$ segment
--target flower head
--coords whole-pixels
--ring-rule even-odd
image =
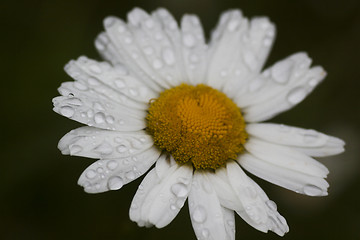
[[[186,15],[182,18],[180,28],[168,11],[159,8],[150,15],[137,7],[129,13],[127,23],[115,17],[109,17],[104,20],[105,31],[98,36],[95,42],[96,47],[106,61],[100,62],[83,57],[68,63],[64,69],[76,81],[63,83],[59,89],[61,96],[54,98],[54,111],[69,118],[88,125],[71,131],[61,139],[58,146],[62,153],[99,159],[84,171],[78,182],[89,194],[118,189],[142,175],[155,165],[146,175],[136,193],[130,208],[130,218],[141,226],[155,226],[159,228],[166,226],[175,218],[187,199],[192,223],[195,233],[199,239],[235,239],[234,212],[255,228],[264,232],[270,230],[282,236],[289,230],[286,221],[278,212],[276,205],[253,180],[244,173],[243,169],[270,182],[299,193],[314,196],[327,196],[328,183],[324,179],[328,173],[327,168],[313,158],[337,154],[343,151],[344,142],[339,139],[311,130],[270,123],[259,123],[291,108],[303,100],[326,75],[322,67],[310,67],[311,60],[306,53],[297,53],[262,71],[274,38],[276,27],[266,18],[246,19],[239,10],[232,10],[222,14],[209,42],[205,42],[200,20],[194,15]]]

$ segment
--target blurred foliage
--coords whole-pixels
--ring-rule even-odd
[[[278,35],[267,65],[298,51],[307,51],[312,58],[315,65],[322,65],[328,72],[328,77],[305,101],[292,110],[277,117],[271,121],[307,128],[313,128],[343,138],[347,143],[347,153],[321,161],[330,168],[330,196],[325,198],[311,198],[296,194],[256,179],[272,199],[278,204],[279,210],[286,218],[291,230],[283,239],[360,239],[359,174],[359,145],[360,102],[358,95],[360,84],[359,58],[360,54],[360,2],[355,0],[333,1],[282,1],[194,0],[73,1],[49,0],[15,1],[3,0],[0,4],[2,32],[1,70],[2,74],[1,109],[1,145],[3,150],[0,177],[2,188],[0,203],[0,239],[195,239],[186,206],[170,225],[163,229],[149,228],[139,228],[128,218],[128,209],[140,179],[117,191],[94,195],[87,194],[76,185],[77,177],[93,160],[83,158],[63,156],[56,148],[57,142],[63,134],[81,125],[53,113],[51,99],[57,95],[56,89],[61,83],[71,79],[63,72],[63,67],[69,60],[85,54],[91,58],[100,59],[93,45],[96,36],[102,29],[102,19],[110,14],[125,19],[127,12],[137,5],[150,12],[161,6],[170,10],[178,21],[184,13],[194,13],[200,16],[208,37],[221,12],[230,8],[241,8],[247,17],[266,15],[277,25]],[[237,216],[237,239],[280,239],[274,233],[264,234],[253,229]]]

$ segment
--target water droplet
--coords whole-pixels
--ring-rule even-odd
[[[85,91],[89,88],[88,87],[82,83],[78,81],[75,81],[74,83],[74,87],[78,89],[78,90]]]
[[[313,87],[317,85],[319,82],[319,80],[314,78],[310,79],[308,82],[309,86]]]
[[[234,20],[230,21],[231,22],[227,25],[227,29],[231,32],[232,32],[238,27],[239,23],[239,21],[237,20]]]
[[[320,135],[316,132],[311,130],[309,130],[305,132],[303,140],[306,143],[313,143],[317,141],[319,136]]]
[[[115,83],[116,87],[121,88],[119,89],[126,87],[126,85],[123,80],[118,79],[114,81],[116,82]]]
[[[235,226],[235,222],[231,220],[228,220],[227,223],[230,227],[234,227]]]
[[[220,73],[220,76],[223,77],[227,76],[228,72],[226,70],[222,70]]]
[[[109,143],[105,142],[104,141],[101,145],[97,146],[94,150],[99,153],[103,155],[108,155],[112,153],[113,152],[113,148]]]
[[[145,47],[143,50],[146,55],[152,55],[154,53],[154,49],[151,47]]]
[[[126,27],[122,24],[120,25],[119,25],[117,30],[121,33],[124,33],[126,31]]]
[[[92,77],[88,78],[88,83],[93,86],[99,86],[100,84],[98,80]]]
[[[130,37],[125,37],[124,40],[125,43],[130,44],[132,43],[133,39]]]
[[[156,58],[153,62],[153,66],[155,69],[159,69],[163,67],[163,64],[161,60],[157,59]]]
[[[274,81],[281,84],[284,84],[289,81],[293,66],[293,63],[290,61],[283,61],[276,63],[271,69],[271,75]]]
[[[69,148],[71,156],[72,155],[76,154],[82,151],[83,149],[81,146],[77,145],[71,145]]]
[[[100,52],[101,51],[105,50],[105,45],[103,44],[102,43],[99,39],[96,39],[95,44],[96,50],[97,48]]]
[[[272,38],[264,38],[263,43],[264,46],[268,47],[272,45],[272,40],[273,42]]]
[[[150,18],[145,21],[145,26],[150,29],[152,29],[153,28],[155,24],[153,20]]]
[[[131,88],[130,90],[129,88],[129,92],[132,96],[136,96],[134,97],[138,96],[139,93],[138,92],[135,88]]]
[[[265,202],[266,204],[271,210],[276,211],[277,210],[277,206],[275,202],[271,200],[268,200]]]
[[[131,55],[133,59],[137,59],[139,56],[137,52],[133,52]]]
[[[69,118],[73,116],[75,114],[75,110],[72,107],[68,106],[63,106],[65,107],[61,107],[60,112],[60,114],[64,116]]]
[[[117,151],[120,153],[125,153],[123,152],[127,151],[127,147],[124,145],[120,145],[117,147]]]
[[[117,176],[113,176],[115,177],[111,177],[108,182],[108,188],[111,190],[116,190],[120,189],[123,185],[124,183],[123,179]]]
[[[169,48],[167,48],[163,50],[162,55],[163,59],[167,65],[173,65],[175,63],[175,59],[174,52]]]
[[[113,124],[115,120],[113,116],[107,116],[106,118],[106,122],[110,124]]]
[[[90,71],[91,71],[96,74],[100,74],[102,71],[100,67],[98,65],[94,64],[89,66]]]
[[[96,177],[97,175],[97,173],[93,170],[91,169],[86,172],[86,176],[88,179],[92,179]]]
[[[104,123],[105,121],[105,117],[104,113],[100,112],[99,112],[95,114],[94,119],[95,123],[100,124]]]
[[[130,171],[125,174],[126,178],[129,178],[127,179],[131,180],[135,179],[136,176],[135,173],[136,172]]]
[[[108,17],[106,18],[105,18],[104,22],[104,26],[107,28],[111,27],[115,22],[115,18],[113,17]]]
[[[245,63],[250,69],[250,70],[254,71],[256,69],[257,65],[257,60],[255,56],[252,52],[248,51],[246,51],[243,56]]]
[[[110,170],[115,170],[118,166],[118,162],[114,160],[112,160],[107,163],[107,168]]]
[[[162,33],[158,32],[155,34],[155,39],[158,40],[158,41],[163,39],[163,37]]]
[[[236,69],[238,70],[235,70],[235,74],[236,76],[240,76],[242,71],[240,69]]]
[[[190,48],[195,46],[196,41],[193,35],[189,33],[184,35],[183,36],[183,44],[188,47],[190,47]]]
[[[293,89],[288,93],[287,100],[292,104],[296,104],[300,102],[306,97],[307,93],[306,89],[302,87],[298,87]]]
[[[201,206],[197,206],[192,214],[192,218],[195,222],[200,223],[206,222],[205,221],[207,217],[207,214],[205,208]]]
[[[192,54],[189,56],[189,60],[194,63],[195,63],[199,62],[199,58],[196,54]]]
[[[87,117],[92,118],[94,115],[94,113],[90,108],[87,112]]]
[[[177,209],[176,205],[172,204],[170,205],[170,209],[174,211],[175,210]]]
[[[177,28],[177,23],[174,21],[170,21],[170,23],[169,21],[167,25],[170,30],[176,30]]]
[[[181,183],[177,183],[177,184],[172,185],[171,190],[175,196],[176,196],[180,198],[185,198],[188,194],[188,189],[185,184]]]
[[[309,184],[310,185],[306,185],[303,189],[304,193],[309,196],[320,196],[324,195],[323,190],[317,186]]]
[[[204,238],[208,238],[210,233],[209,234],[209,230],[208,229],[203,229],[201,232],[201,234]]]

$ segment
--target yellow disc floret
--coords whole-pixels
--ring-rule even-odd
[[[185,84],[167,90],[161,93],[159,98],[151,101],[147,118],[147,130],[153,137],[155,143],[160,149],[171,153],[175,160],[180,164],[191,162],[196,169],[216,169],[224,165],[228,159],[236,159],[237,155],[243,151],[243,146],[247,138],[247,134],[245,131],[245,123],[240,110],[226,95],[212,88],[201,84],[196,86],[192,86]]]

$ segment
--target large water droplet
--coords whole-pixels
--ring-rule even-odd
[[[183,44],[186,46],[192,48],[190,47],[194,47],[196,42],[195,38],[192,34],[188,33],[188,34],[183,35]]]
[[[120,189],[123,185],[124,183],[123,179],[117,176],[113,176],[115,177],[111,177],[108,182],[108,188],[111,190],[116,190]]]
[[[203,229],[201,232],[201,234],[204,238],[208,238],[210,233],[209,234],[209,230],[208,229]]]
[[[271,75],[274,81],[278,83],[283,84],[289,81],[291,72],[292,72],[293,63],[290,61],[282,61],[277,63],[272,67],[271,71]]]
[[[100,124],[104,123],[105,121],[105,117],[104,113],[100,112],[99,112],[95,114],[94,119],[95,123]]]
[[[277,210],[277,206],[275,202],[271,200],[268,200],[265,202],[266,204],[271,210],[276,211]]]
[[[180,198],[185,198],[188,194],[188,189],[185,184],[181,183],[177,183],[177,184],[172,185],[171,190],[175,196],[176,196]]]
[[[174,52],[169,48],[167,48],[163,50],[162,55],[162,56],[164,60],[167,65],[173,65],[175,63],[175,59]]]
[[[63,106],[65,107],[61,107],[60,112],[60,114],[64,116],[69,118],[73,116],[75,114],[75,110],[72,107],[68,106]]]
[[[114,160],[112,160],[107,163],[107,168],[110,170],[115,170],[118,166],[118,162]]]
[[[306,89],[302,87],[297,87],[290,91],[287,97],[287,100],[292,104],[296,104],[300,102],[306,97],[307,93]]]
[[[203,206],[197,206],[192,214],[192,218],[195,222],[200,223],[206,222],[205,221],[207,217],[207,213]]]
[[[157,70],[163,67],[163,64],[161,60],[157,59],[156,58],[153,62],[153,65],[154,69],[158,69]]]
[[[317,186],[309,184],[310,185],[306,185],[303,189],[304,193],[309,196],[320,196],[324,195],[323,190]]]
[[[117,151],[120,153],[125,153],[123,152],[127,151],[127,147],[124,145],[120,145],[117,147]]]
[[[94,64],[89,66],[90,71],[91,71],[96,74],[100,74],[102,71],[100,67],[98,65]]]
[[[96,177],[97,175],[97,173],[93,170],[91,169],[86,172],[86,176],[88,179],[92,179]]]
[[[108,155],[112,153],[113,152],[113,148],[109,143],[105,142],[104,141],[101,145],[97,146],[94,150],[99,153],[103,155]]]

